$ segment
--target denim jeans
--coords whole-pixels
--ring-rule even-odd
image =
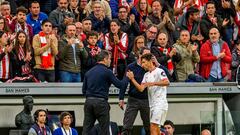
[[[60,81],[63,82],[80,82],[81,80],[81,78],[80,73],[75,73],[64,71],[59,71],[60,75]]]
[[[207,81],[208,82],[224,82],[224,78],[219,79],[215,78],[210,75]]]

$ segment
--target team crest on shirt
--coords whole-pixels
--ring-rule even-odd
[[[161,75],[165,77],[166,75],[164,71],[163,72],[162,70]]]

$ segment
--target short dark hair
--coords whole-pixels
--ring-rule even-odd
[[[119,6],[118,9],[119,10],[122,8],[126,9],[127,12],[128,10],[129,9],[125,6]]]
[[[16,14],[19,14],[17,13],[22,12],[26,14],[28,13],[28,9],[27,9],[23,6],[21,6],[17,8]]]
[[[83,22],[88,20],[92,22],[91,18],[89,17],[87,17],[83,19],[82,22],[83,24]]]
[[[164,126],[167,125],[169,125],[173,128],[175,128],[175,126],[173,122],[169,120],[167,120],[164,122]]]
[[[65,116],[70,116],[72,122],[73,120],[73,119],[72,115],[68,112],[65,111],[60,114],[60,119],[59,117],[61,124]]]
[[[193,6],[192,6],[189,8],[188,9],[186,13],[186,18],[189,18],[189,16],[195,13],[199,12],[199,9],[198,9]]]
[[[103,61],[105,59],[103,58],[108,58],[110,54],[110,52],[106,50],[101,50],[101,51],[97,56],[97,61],[100,62],[98,61]]]
[[[206,4],[206,8],[208,4],[213,4],[215,7],[215,2],[210,0],[210,2],[209,0]]]
[[[4,1],[0,4],[3,5],[9,5],[11,4],[7,1]]]
[[[141,48],[140,47],[139,53],[136,53],[137,58],[139,58],[139,56],[143,54],[145,50],[149,50],[149,51],[151,50],[147,47],[145,46]]]
[[[150,53],[146,53],[148,54],[145,54],[141,56],[141,60],[146,59],[144,60],[151,61],[154,56],[154,55]]]
[[[153,24],[149,24],[146,29],[147,30],[148,30],[152,27],[155,27],[157,30],[158,32],[158,28],[157,25]]]
[[[37,122],[37,118],[39,117],[39,113],[41,112],[45,112],[46,116],[46,122],[47,120],[47,111],[43,109],[40,109],[36,110],[33,116],[34,116],[34,121]]]
[[[98,39],[98,33],[95,31],[91,31],[87,33],[87,39],[91,36],[96,36]]]
[[[154,2],[159,2],[162,7],[162,2],[159,0],[153,0],[151,6],[151,8]]]
[[[41,26],[42,26],[46,23],[51,23],[52,25],[52,22],[50,20],[46,19],[44,21],[43,19]]]
[[[41,4],[37,1],[35,0],[31,2],[30,7],[31,9],[32,5],[33,4],[37,4],[35,3]]]

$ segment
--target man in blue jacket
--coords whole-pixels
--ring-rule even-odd
[[[127,82],[125,79],[121,81],[116,78],[111,70],[107,69],[110,67],[111,59],[111,55],[108,51],[104,50],[102,50],[98,56],[98,64],[88,71],[85,75],[82,90],[83,94],[86,96],[86,100],[84,106],[84,115],[83,130],[82,134],[84,135],[88,135],[91,130],[93,127],[96,120],[97,119],[101,128],[100,135],[109,135],[109,128],[110,118],[109,113],[110,107],[108,101],[109,91],[109,87],[113,84],[118,88],[122,89],[126,86]]]

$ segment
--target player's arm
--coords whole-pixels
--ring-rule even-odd
[[[150,82],[149,81],[148,86],[169,86],[170,84],[169,80],[168,79],[165,79],[161,80],[157,82]]]
[[[134,75],[132,71],[128,71],[126,74],[126,76],[130,79],[133,84],[137,89],[138,91],[143,92],[144,90],[147,86],[145,83],[140,84],[135,80]]]

